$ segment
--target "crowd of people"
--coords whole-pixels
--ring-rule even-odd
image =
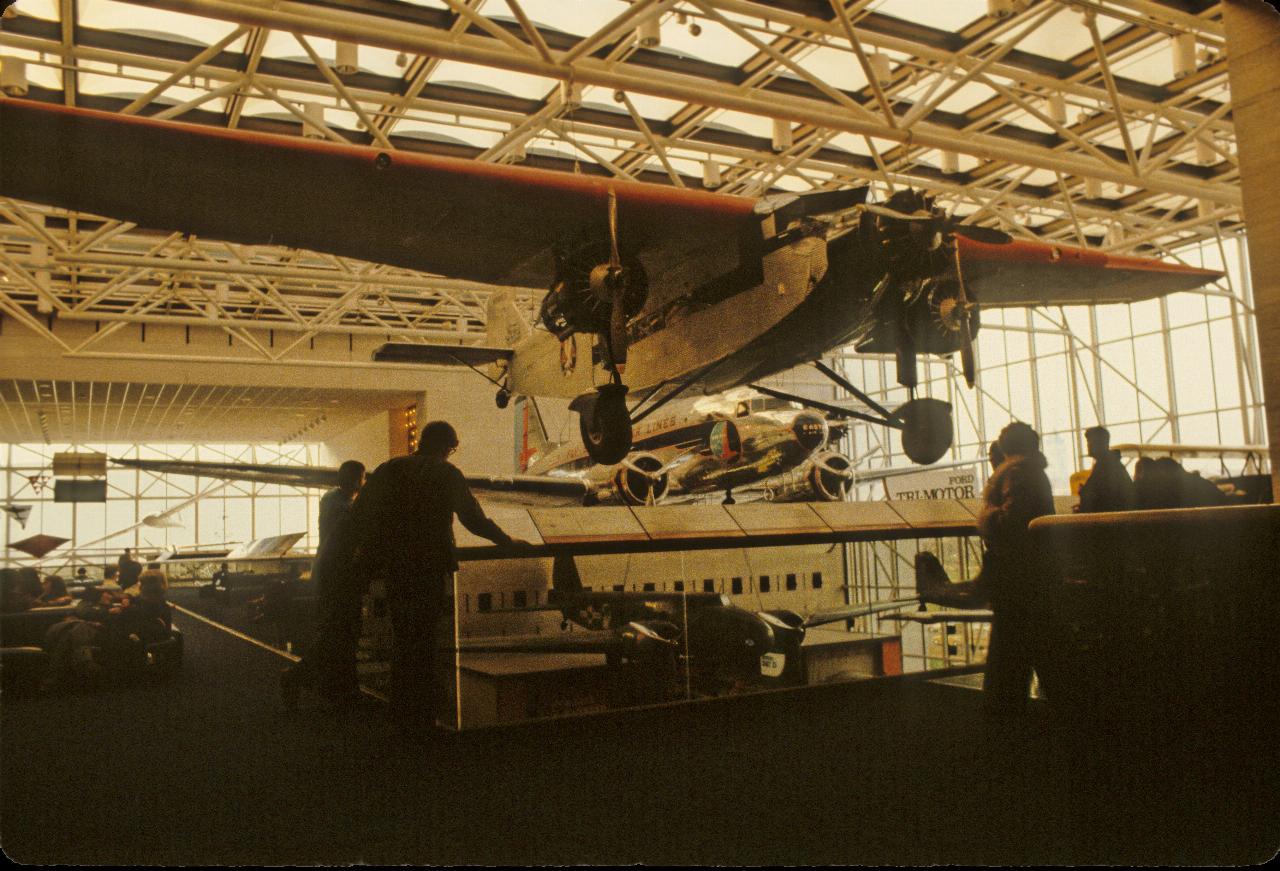
[[[988,451],[992,472],[985,487],[977,526],[984,545],[983,565],[976,578],[953,583],[934,554],[922,551],[915,560],[917,587],[922,601],[954,608],[991,607],[992,614],[983,697],[984,710],[993,715],[1019,714],[1025,709],[1034,670],[1047,695],[1052,695],[1053,622],[1047,612],[1047,593],[1061,578],[1061,567],[1054,555],[1034,543],[1028,529],[1032,519],[1055,513],[1047,460],[1041,452],[1039,435],[1026,423],[1014,422],[1005,427]],[[1095,462],[1080,490],[1076,513],[1217,506],[1228,503],[1228,498],[1215,484],[1185,469],[1172,457],[1138,459],[1132,479],[1116,451],[1110,449],[1110,433],[1099,425],[1085,430],[1087,453]]]
[[[76,582],[81,585],[77,599],[59,575],[43,576],[33,567],[0,569],[0,613],[15,614],[46,608],[74,606],[72,610],[50,625],[40,645],[50,655],[46,684],[59,685],[91,679],[112,666],[137,664],[144,657],[146,644],[167,639],[172,631],[172,611],[167,599],[167,577],[159,564],[153,563],[144,568],[139,564],[131,589],[90,583],[84,570],[77,572]]]
[[[435,721],[446,714],[451,693],[453,634],[453,573],[458,569],[452,528],[455,516],[470,531],[501,545],[520,545],[484,514],[461,473],[448,459],[459,445],[458,433],[445,421],[425,425],[415,454],[386,461],[366,478],[365,467],[355,460],[341,464],[336,486],[320,499],[318,552],[312,571],[318,610],[315,635],[300,662],[282,672],[279,689],[287,708],[297,707],[303,689],[314,689],[329,708],[348,709],[362,704],[356,668],[362,598],[374,580],[383,584],[393,630],[390,694],[393,718],[408,732],[432,734]],[[988,448],[992,472],[984,489],[977,527],[985,548],[982,569],[974,579],[954,584],[933,554],[923,552],[916,559],[917,587],[923,601],[954,607],[990,606],[993,613],[983,704],[993,713],[1014,713],[1025,707],[1033,669],[1043,671],[1045,644],[1041,607],[1045,589],[1060,576],[1052,556],[1033,544],[1028,527],[1032,520],[1055,511],[1039,435],[1026,423],[1012,422]],[[165,574],[158,564],[142,565],[127,548],[114,567],[107,567],[103,581],[117,580],[118,588],[91,586],[82,567],[74,580],[87,590],[73,614],[51,627],[45,640],[58,679],[70,675],[92,647],[117,655],[164,636],[172,629]],[[1139,458],[1131,478],[1104,427],[1094,426],[1085,432],[1088,454],[1095,462],[1074,509],[1082,513],[1225,504],[1227,498],[1213,483],[1185,470],[1173,458]],[[73,599],[63,578],[24,568],[0,570],[4,613],[72,603]],[[230,573],[225,562],[213,581],[214,590],[230,590]]]

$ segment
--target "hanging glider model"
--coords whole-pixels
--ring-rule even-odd
[[[513,394],[570,399],[578,414],[584,447],[598,464],[618,464],[631,451],[633,426],[683,391],[716,392],[755,382],[851,343],[858,351],[895,354],[898,380],[913,397],[898,409],[885,409],[831,370],[825,372],[873,410],[865,419],[900,430],[904,451],[913,462],[929,464],[944,456],[953,438],[949,404],[917,395],[917,355],[959,353],[970,386],[976,376],[973,349],[980,308],[1137,302],[1214,281],[1220,272],[1012,237],[1000,231],[961,223],[920,192],[902,188],[881,204],[866,203],[867,187],[752,198],[603,177],[172,122],[0,97],[0,195],[238,243],[288,245],[505,287],[545,287],[537,330],[503,335],[503,323],[490,323],[486,346],[388,343],[375,360],[489,367],[501,408]]]

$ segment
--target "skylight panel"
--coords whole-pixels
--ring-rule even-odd
[[[503,135],[496,131],[472,129],[443,123],[406,119],[397,123],[394,129],[394,134],[427,140],[443,141],[459,143],[479,148],[486,149],[498,143]]]
[[[19,14],[41,19],[56,21],[60,20],[58,0],[22,0],[18,8]]]
[[[1162,39],[1148,49],[1114,64],[1112,68],[1115,75],[1155,85],[1166,85],[1173,79],[1173,54],[1170,40]]]
[[[847,91],[855,91],[863,88],[868,84],[860,62],[852,51],[828,47],[819,47],[803,55],[798,65],[828,85]]]
[[[947,0],[947,2],[920,2],[920,0],[883,0],[872,7],[875,12],[945,31],[957,32],[987,14],[987,0]]]
[[[78,24],[84,27],[109,30],[130,31],[148,31],[175,36],[204,45],[209,45],[219,40],[238,27],[229,22],[112,0],[78,0]]]
[[[775,187],[782,190],[800,193],[813,190],[812,185],[803,179],[792,175],[786,175],[773,181],[771,187]]]
[[[1018,50],[1058,60],[1067,60],[1093,48],[1092,39],[1082,17],[1077,10],[1064,9],[1016,44]],[[1126,25],[1108,16],[1098,15],[1097,22],[1100,35],[1103,41]],[[1008,38],[1017,35],[1023,28],[1015,26],[1008,34]],[[998,41],[1008,42],[1007,38]]]
[[[663,17],[661,32],[661,46],[672,51],[712,63],[728,66],[739,66],[756,53],[756,49],[739,35],[718,22],[704,17],[689,16],[683,26],[674,14]],[[694,29],[700,32],[694,36]]]
[[[961,114],[995,96],[997,92],[985,85],[971,82],[962,86],[937,106],[940,110]],[[948,86],[944,85],[943,90]]]
[[[718,113],[714,117],[714,121],[719,124],[725,125],[753,136],[768,138],[772,137],[772,121],[767,118],[730,110]]]
[[[521,7],[529,18],[537,25],[584,37],[592,34],[618,15],[627,10],[630,4],[616,0],[521,0]],[[499,18],[499,9],[508,18],[511,10],[504,4],[494,4],[489,10],[494,18]]]
[[[543,99],[556,85],[555,81],[547,78],[453,61],[446,60],[441,62],[432,78],[433,81],[455,81],[486,86],[511,95],[532,99]]]

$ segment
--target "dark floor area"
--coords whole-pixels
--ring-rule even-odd
[[[905,680],[837,685],[491,731],[459,737],[449,751],[434,754],[396,741],[377,710],[344,719],[308,710],[286,715],[276,698],[274,679],[285,660],[188,617],[178,616],[188,644],[183,674],[169,683],[74,695],[3,699],[0,721],[3,781],[0,838],[8,859],[32,864],[783,864],[1239,864],[1265,861],[1280,847],[1280,756],[1271,731],[1192,727],[1177,722],[1143,735],[1054,724],[1039,707],[1024,724],[998,727],[983,722],[973,690]]]

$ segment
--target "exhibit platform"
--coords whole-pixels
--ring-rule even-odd
[[[1037,705],[1023,722],[992,723],[978,714],[982,694],[909,676],[841,683],[522,725],[472,730],[438,753],[395,739],[377,707],[346,717],[325,716],[310,708],[286,715],[275,695],[280,656],[181,614],[175,619],[188,638],[188,657],[177,681],[108,693],[5,699],[0,709],[0,843],[11,861],[36,864],[174,865],[387,864],[1244,864],[1270,859],[1280,841],[1280,754],[1270,729],[1207,717],[1201,723],[1165,722],[1155,735],[1092,731],[1088,724],[1057,724]]]
[[[538,653],[491,653],[464,653],[460,661],[461,729],[608,711],[612,709],[655,701],[644,696],[645,690],[653,690],[652,681],[621,679],[602,654]],[[902,674],[901,638],[897,636],[878,636],[817,628],[806,635],[801,648],[804,664],[802,673],[808,685]],[[666,697],[673,701],[682,699],[679,686],[667,688]]]

